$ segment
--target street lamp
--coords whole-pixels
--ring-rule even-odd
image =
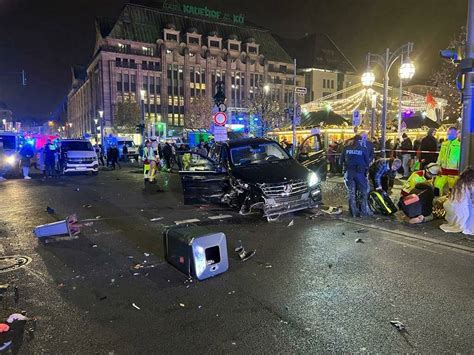
[[[146,93],[147,93],[145,89],[141,89],[140,91],[141,103],[141,128],[142,138],[142,142],[143,148],[145,145],[145,101]]]
[[[101,142],[102,148],[104,145],[104,122],[103,118],[104,112],[103,110],[98,110],[98,112],[100,120],[100,128],[101,138]]]
[[[266,95],[267,94],[268,94],[270,90],[270,86],[267,84],[266,83],[263,87],[263,89]]]
[[[361,80],[364,87],[371,87],[375,81],[375,75],[372,71],[368,70],[368,71],[362,74]]]
[[[402,61],[402,65],[400,68],[400,74],[407,78],[407,79],[413,77],[415,69],[414,65],[409,61],[403,62],[404,57],[408,59],[413,49],[413,43],[407,42],[392,53],[388,47],[384,54],[378,54],[368,53],[367,56],[368,68],[371,68],[372,63],[380,66],[383,70],[384,75],[383,86],[383,101],[382,108],[381,131],[381,153],[382,157],[385,157],[385,150],[386,144],[385,140],[386,134],[387,109],[388,95],[389,72],[392,66],[400,57]],[[370,83],[372,76],[368,70],[363,76],[363,81],[365,76],[365,83]],[[399,115],[399,128],[401,125],[401,115]]]

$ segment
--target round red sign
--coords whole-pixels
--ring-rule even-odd
[[[225,125],[227,122],[227,117],[225,113],[223,112],[217,112],[217,113],[213,115],[213,120],[216,125],[221,126],[225,126]]]

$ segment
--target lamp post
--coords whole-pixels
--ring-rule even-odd
[[[362,81],[365,86],[370,86],[375,81],[375,76],[371,69],[371,65],[374,64],[379,65],[383,70],[384,77],[383,84],[383,100],[381,126],[381,153],[382,157],[385,157],[385,150],[386,146],[385,142],[386,132],[387,110],[389,74],[392,65],[403,55],[406,60],[405,61],[400,68],[400,74],[404,76],[407,80],[413,77],[415,70],[414,64],[410,60],[410,55],[413,49],[413,43],[407,42],[392,53],[388,47],[384,54],[367,53],[367,58],[368,68],[367,72],[362,75]]]
[[[104,146],[104,122],[103,118],[104,112],[103,110],[99,110],[98,112],[100,119],[100,126],[101,140],[101,144],[103,148]]]
[[[141,123],[140,128],[141,126],[142,144],[144,148],[145,145],[145,104],[146,90],[142,89],[140,90],[141,104]]]

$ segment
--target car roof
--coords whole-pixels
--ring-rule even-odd
[[[266,138],[240,138],[242,139],[231,140],[227,142],[225,142],[230,148],[244,146],[253,144],[272,143],[276,143],[276,142],[270,139]]]

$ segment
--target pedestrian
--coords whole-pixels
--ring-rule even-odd
[[[337,164],[338,158],[336,155],[337,153],[337,147],[334,143],[330,143],[327,152],[327,160],[329,164],[329,172],[333,175],[337,173],[337,169],[338,163]]]
[[[425,167],[425,169],[413,172],[407,180],[402,187],[401,196],[407,196],[418,184],[423,183],[427,183],[433,185],[435,179],[441,171],[441,167],[435,163],[431,163]]]
[[[144,174],[144,180],[148,179],[150,182],[154,181],[157,168],[157,161],[159,161],[159,156],[157,155],[156,154],[151,142],[151,141],[147,140],[146,145],[143,150],[143,155],[142,160],[143,158],[144,165],[149,164],[149,171],[145,173]]]
[[[459,175],[459,169],[461,145],[459,140],[457,139],[458,133],[456,127],[449,127],[447,134],[447,140],[442,142],[437,162],[442,167],[441,175],[435,180],[435,186],[439,191],[440,196],[444,195],[446,186],[452,190]]]
[[[119,156],[119,151],[116,145],[113,145],[110,149],[110,164],[112,165],[112,169],[116,170],[115,169],[116,164],[121,170],[121,168],[120,164],[118,160]]]
[[[127,162],[128,160],[128,148],[126,143],[123,144],[122,153],[122,157],[124,162]]]
[[[443,231],[453,233],[462,233],[468,235],[474,235],[474,170],[471,168],[466,168],[456,182],[447,201],[443,205],[446,212],[445,218],[447,223],[440,226]]]
[[[56,171],[55,167],[56,159],[55,155],[56,151],[56,148],[52,143],[50,139],[47,139],[47,141],[44,147],[44,155],[45,173],[45,177],[54,177]]]
[[[369,177],[371,181],[374,190],[383,191],[390,194],[392,189],[397,171],[402,165],[401,159],[387,158],[379,158],[370,166],[369,171]]]
[[[438,143],[435,137],[436,132],[436,128],[430,128],[428,131],[426,136],[421,140],[419,150],[421,151],[419,157],[421,170],[422,169],[429,164],[437,161],[438,155],[437,150],[438,152]]]
[[[412,157],[412,152],[409,152],[413,150],[413,145],[411,140],[406,133],[403,133],[402,138],[403,140],[400,146],[401,150],[402,150],[401,154],[403,170],[403,179],[408,179],[408,178],[410,174],[410,161]]]
[[[360,135],[356,135],[349,146],[345,147],[340,158],[340,163],[345,169],[344,179],[346,187],[348,191],[348,200],[349,210],[352,217],[368,216],[370,213],[368,206],[368,187],[367,176],[366,176],[369,165],[369,155],[366,147],[362,146],[361,141],[362,139]],[[357,196],[361,199],[357,202]],[[361,204],[359,209],[358,202]]]
[[[104,152],[102,144],[96,144],[95,149],[95,151],[97,155],[99,164],[102,166],[105,166],[104,159]]]
[[[204,143],[205,142],[201,141],[197,150],[197,153],[204,156],[207,156],[207,150],[205,148]]]
[[[339,139],[337,142],[337,146],[336,150],[337,156],[336,154],[337,160],[336,158],[337,166],[337,173],[339,174],[343,174],[343,167],[341,163],[340,162],[340,157],[344,149],[344,144],[342,139]]]
[[[169,171],[171,171],[171,159],[173,155],[172,149],[171,145],[167,142],[166,142],[162,150],[163,158],[165,160],[166,168]]]
[[[23,175],[24,179],[32,179],[29,175],[29,171],[31,164],[31,159],[33,158],[34,154],[34,150],[31,144],[26,143],[21,149],[20,152],[20,156]]]

